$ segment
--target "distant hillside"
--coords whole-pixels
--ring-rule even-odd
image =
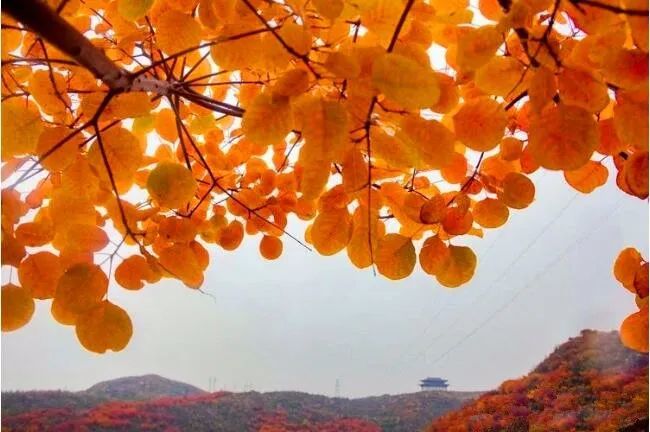
[[[167,432],[413,432],[425,430],[432,432],[564,432],[572,431],[629,432],[647,431],[648,405],[648,357],[626,349],[620,344],[617,332],[603,333],[586,330],[559,347],[527,376],[505,382],[496,390],[485,394],[464,392],[424,392],[353,399],[327,397],[296,392],[206,393],[197,388],[155,376],[125,378],[98,384],[83,392],[11,392],[2,394],[2,430],[7,432],[28,431],[79,432],[93,431],[106,432],[154,431]]]
[[[156,375],[151,374],[142,376],[119,378],[98,383],[87,389],[84,393],[88,395],[94,395],[111,399],[124,400],[145,400],[167,396],[186,396],[204,394],[207,392],[194,386],[184,383],[172,380]]]
[[[151,374],[143,376],[127,377],[101,382],[85,390],[76,392],[64,391],[32,391],[2,392],[2,416],[13,415],[27,411],[39,409],[64,408],[77,410],[90,408],[109,401],[127,401],[146,400],[170,396],[184,396],[204,394],[204,391],[191,385]]]
[[[496,390],[485,394],[457,411],[451,412],[439,418],[428,428],[427,432],[495,432],[499,431],[520,432],[614,431],[639,432],[648,430],[648,356],[634,352],[622,346],[616,332],[604,333],[585,329],[579,337],[573,338],[560,346],[529,374],[519,379],[506,381]]]
[[[266,392],[202,394],[183,397],[167,397],[150,401],[108,402],[91,407],[76,405],[69,407],[61,405],[47,409],[38,409],[32,405],[30,409],[19,413],[16,407],[5,408],[7,402],[14,403],[15,399],[10,400],[3,397],[3,410],[7,409],[10,415],[2,415],[2,431],[46,430],[51,431],[138,431],[142,430],[172,432],[184,431],[203,432],[288,432],[292,431],[301,432],[411,432],[420,430],[436,417],[450,410],[459,408],[463,403],[480,395],[473,392],[423,392],[393,396],[389,395],[357,399],[332,398],[296,392]]]

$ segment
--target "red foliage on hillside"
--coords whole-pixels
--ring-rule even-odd
[[[573,338],[559,347],[530,374],[519,379],[506,381],[496,390],[485,394],[461,409],[442,416],[431,424],[426,432],[495,432],[499,431],[562,432],[585,430],[596,431],[617,431],[648,417],[648,356],[634,352],[622,346],[616,332],[604,333],[586,330],[578,337]]]
[[[276,413],[272,415],[265,416],[261,420],[262,424],[257,432],[381,432],[381,428],[376,423],[362,419],[348,418],[324,421],[310,424],[302,423],[298,424],[290,421],[284,413]]]
[[[165,397],[149,401],[116,401],[103,404],[87,410],[61,409],[52,409],[34,410],[4,420],[2,431],[38,431],[47,430],[53,432],[86,432],[102,430],[181,432],[181,428],[174,426],[178,419],[178,408],[191,406],[196,407],[212,404],[228,393],[223,392],[180,397]]]

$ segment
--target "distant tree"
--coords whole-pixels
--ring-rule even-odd
[[[109,279],[132,291],[170,276],[197,290],[209,261],[206,243],[234,251],[246,235],[258,237],[261,256],[272,261],[281,255],[286,237],[326,256],[345,250],[354,266],[374,269],[388,279],[402,279],[413,273],[416,263],[446,288],[468,283],[476,271],[477,255],[461,241],[506,224],[511,212],[528,207],[535,199],[535,186],[528,176],[541,168],[562,172],[568,184],[586,194],[603,185],[610,174],[604,160],[612,159],[619,189],[645,200],[648,196],[648,15],[647,0],[479,0],[477,10],[466,1],[428,0],[6,0],[3,4],[2,45],[2,263],[18,271],[2,289],[2,330],[13,331],[31,320],[35,299],[52,299],[52,314],[59,323],[75,326],[81,345],[94,352],[123,350],[133,333],[128,313],[108,299]],[[290,215],[310,222],[302,242],[286,227]],[[647,298],[639,295],[640,317],[634,326],[648,325]]]

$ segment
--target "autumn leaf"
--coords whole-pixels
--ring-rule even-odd
[[[535,187],[539,170],[560,171],[568,186],[588,195],[612,180],[621,192],[645,201],[648,196],[648,60],[646,3],[638,1],[581,4],[546,0],[498,1],[337,1],[238,2],[234,0],[67,2],[58,12],[59,1],[24,0],[3,5],[2,54],[2,264],[18,270],[3,290],[3,329],[14,330],[30,321],[35,300],[52,299],[51,314],[58,323],[75,326],[80,343],[93,352],[120,351],[131,340],[132,326],[128,313],[107,300],[110,283],[135,292],[167,276],[195,290],[203,285],[212,252],[231,253],[253,238],[261,259],[287,264],[280,256],[296,252],[287,241],[326,256],[344,253],[355,268],[374,269],[388,279],[402,279],[419,270],[434,277],[434,284],[453,288],[468,283],[478,270],[476,255],[463,240],[481,241],[485,229],[503,229],[547,189]],[[641,308],[647,301],[647,263],[637,251],[624,250],[614,266],[614,277],[633,293]],[[635,349],[643,349],[638,314],[624,325],[624,341]],[[34,24],[33,16],[50,17]]]

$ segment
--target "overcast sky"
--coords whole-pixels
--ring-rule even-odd
[[[295,390],[332,395],[338,378],[341,395],[350,397],[416,391],[419,378],[438,375],[449,380],[452,390],[486,390],[529,371],[557,346],[585,328],[616,330],[625,316],[636,310],[633,296],[614,280],[611,266],[622,247],[635,246],[648,258],[648,203],[626,195],[615,186],[615,170],[606,186],[589,195],[578,194],[564,182],[561,172],[539,172],[532,176],[537,188],[536,201],[526,210],[512,211],[508,224],[497,230],[488,230],[484,239],[464,238],[454,243],[472,245],[479,259],[475,278],[462,288],[446,289],[417,268],[412,277],[396,282],[354,268],[344,252],[332,257],[323,257],[287,240],[283,256],[275,262],[264,261],[258,254],[259,237],[249,238],[235,252],[225,252],[211,245],[211,263],[206,273],[205,296],[169,278],[138,292],[125,291],[112,282],[108,297],[128,311],[133,321],[135,334],[126,350],[101,356],[85,351],[77,341],[73,328],[57,324],[49,314],[50,301],[40,301],[32,322],[15,333],[2,333],[2,389],[83,389],[99,381],[123,376],[155,373],[207,389],[210,378],[215,376],[218,388],[230,390]],[[444,56],[432,49],[431,63],[437,70],[444,66]],[[294,219],[288,230],[302,238],[304,227]],[[3,284],[9,273],[2,271]]]
[[[257,251],[258,238],[248,238],[236,252],[225,253],[214,246],[204,288],[213,297],[185,288],[181,283],[168,279],[137,292],[129,292],[112,283],[108,296],[129,311],[134,323],[135,334],[125,351],[101,356],[86,352],[77,341],[72,327],[58,325],[49,314],[50,301],[39,302],[32,322],[17,332],[2,335],[2,389],[82,389],[102,380],[131,375],[154,373],[207,388],[210,377],[216,377],[217,387],[229,390],[295,390],[332,395],[338,378],[342,396],[357,396],[416,391],[418,380],[427,376],[447,377],[453,390],[483,390],[493,388],[504,380],[526,374],[557,345],[586,328],[614,330],[625,316],[635,310],[633,297],[613,279],[611,268],[618,251],[627,246],[637,246],[647,258],[648,220],[647,203],[623,194],[610,180],[607,186],[587,196],[577,195],[564,182],[560,172],[543,172],[532,176],[538,189],[537,200],[525,211],[513,211],[506,227],[488,232],[484,239],[463,242],[474,246],[480,263],[475,277],[467,286],[453,290],[444,288],[418,269],[410,278],[395,283],[353,267],[344,252],[331,258],[308,252],[293,242],[285,242],[285,253],[276,263],[262,260]],[[293,223],[294,233],[302,228]]]

